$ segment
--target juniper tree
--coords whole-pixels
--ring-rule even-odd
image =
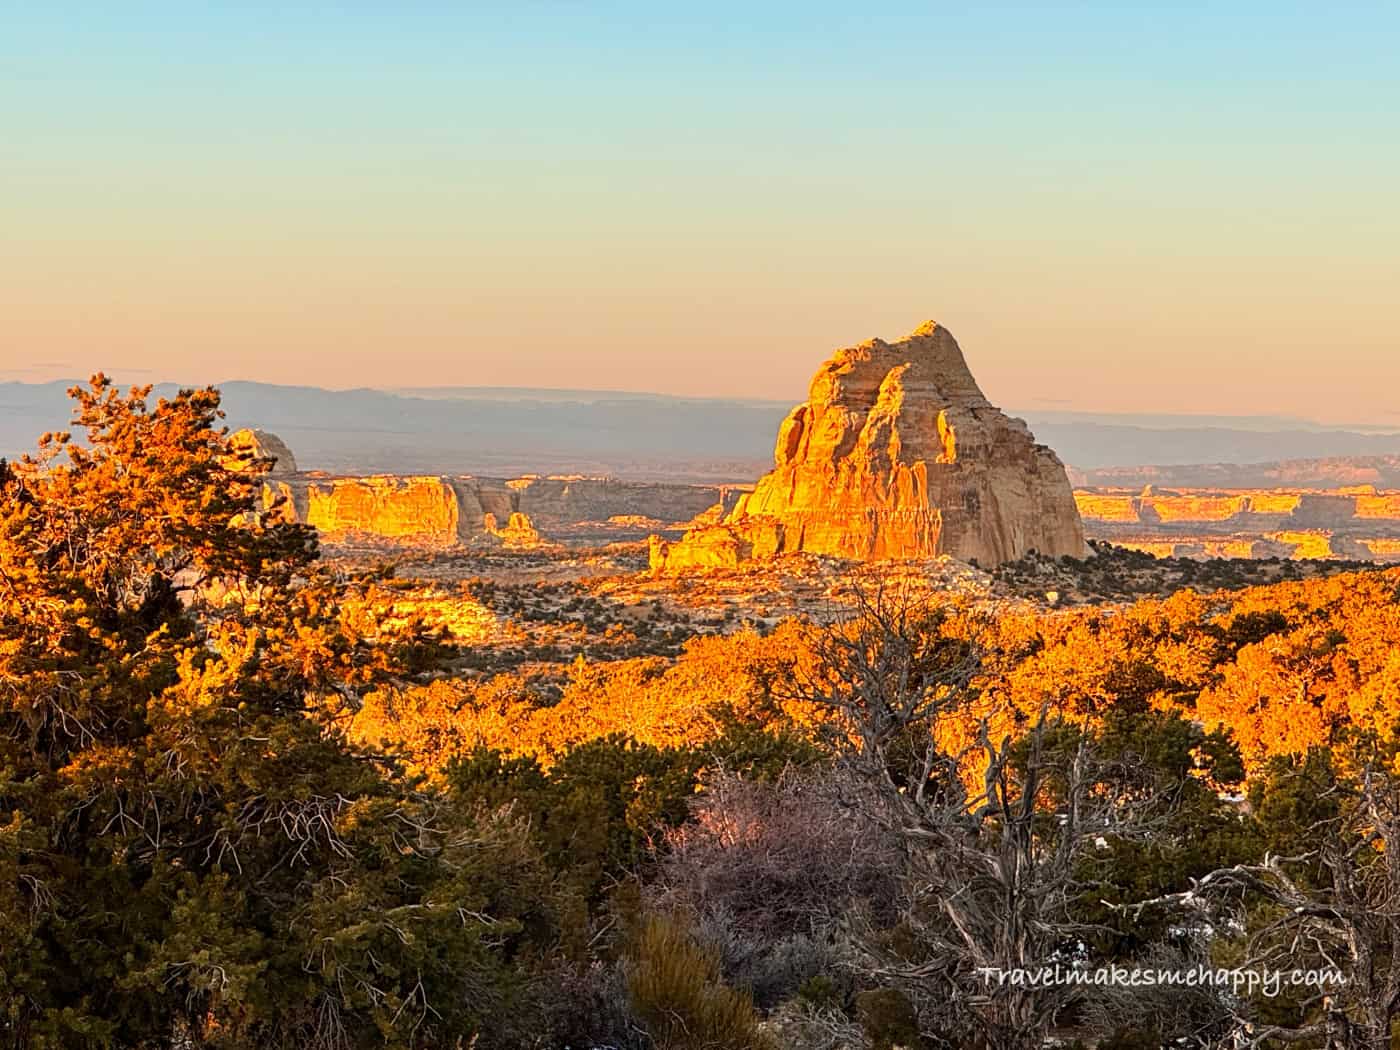
[[[16,1047],[165,1046],[177,1038],[205,1046],[424,1046],[444,1032],[469,1036],[488,1020],[514,1010],[505,964],[542,889],[537,861],[507,821],[457,819],[400,777],[391,761],[346,745],[336,719],[363,689],[427,665],[440,645],[417,626],[365,633],[347,620],[347,596],[358,586],[322,566],[314,533],[264,505],[260,475],[270,464],[243,459],[228,446],[215,390],[189,390],[151,404],[148,387],[121,394],[101,375],[72,392],[79,436],[45,435],[36,454],[0,470],[0,1044]]]

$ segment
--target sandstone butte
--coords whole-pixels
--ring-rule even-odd
[[[807,402],[794,408],[779,428],[774,466],[720,523],[694,528],[674,544],[651,538],[652,571],[669,574],[698,568],[731,566],[784,553],[803,552],[863,560],[948,555],[988,567],[1037,551],[1047,555],[1087,556],[1084,532],[1064,466],[1051,448],[1036,443],[1026,424],[990,404],[977,385],[952,334],[930,321],[899,342],[870,341],[837,351],[814,375]]]
[[[253,460],[271,460],[272,464],[268,472],[272,476],[283,476],[297,473],[298,468],[293,454],[283,441],[275,435],[261,429],[243,428],[229,435],[228,442],[232,461],[229,465],[236,469],[240,465],[251,466]]]

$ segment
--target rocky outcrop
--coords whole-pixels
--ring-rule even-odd
[[[545,542],[539,533],[634,515],[665,522],[685,521],[720,502],[734,503],[728,487],[632,483],[603,478],[558,477],[492,478],[392,475],[334,478],[307,474],[270,478],[264,482],[264,507],[277,507],[284,518],[313,525],[329,541],[381,540],[418,546],[448,546],[494,536],[512,547]]]
[[[719,524],[697,528],[675,543],[653,543],[652,570],[670,573],[700,567],[721,566],[798,551],[855,559],[912,558],[946,554],[989,567],[1035,550],[1048,555],[1087,555],[1083,531],[1063,465],[1050,448],[1037,444],[1024,422],[1006,416],[983,397],[952,334],[932,321],[897,343],[875,340],[835,352],[812,379],[808,401],[792,410],[778,432],[774,466]]]
[[[282,476],[295,474],[298,468],[294,456],[282,440],[275,435],[260,429],[245,428],[236,431],[227,437],[230,454],[228,465],[233,469],[250,469],[257,460],[271,460],[271,466],[267,473],[271,476]]]
[[[326,538],[333,541],[366,538],[385,539],[428,545],[448,545],[458,540],[462,522],[460,507],[452,487],[438,477],[381,477],[337,479],[326,484],[309,483],[305,491],[303,522],[314,526]]]
[[[528,515],[520,512],[513,512],[505,525],[499,525],[494,514],[487,513],[484,518],[484,529],[487,534],[499,540],[506,549],[515,550],[536,550],[548,545]]]

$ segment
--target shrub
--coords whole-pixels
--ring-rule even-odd
[[[628,990],[633,1010],[660,1050],[772,1050],[772,1044],[763,1033],[750,996],[723,984],[716,952],[699,945],[676,918],[653,915],[645,920],[636,939],[628,972]]]
[[[915,1008],[906,995],[897,989],[883,988],[862,992],[857,997],[857,1006],[862,1027],[874,1050],[893,1050],[897,1047],[920,1047],[922,1043]]]

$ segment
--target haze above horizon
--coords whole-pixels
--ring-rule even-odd
[[[0,264],[0,380],[39,381],[105,370],[125,380],[254,381],[336,387],[551,386],[796,401],[829,351],[874,336],[894,340],[934,316],[956,334],[983,389],[998,404],[1061,411],[1273,416],[1392,425],[1400,418],[1400,345],[1392,315],[1400,274],[1400,144],[1392,130],[1400,78],[1393,56],[1400,10],[1388,5],[1079,8],[802,5],[709,5],[703,14],[656,11],[644,5],[295,5],[25,5],[9,12],[0,48],[7,257]]]

